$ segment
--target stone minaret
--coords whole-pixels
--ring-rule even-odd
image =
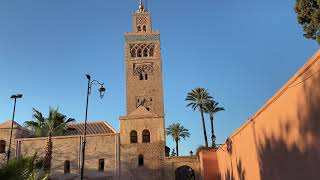
[[[126,101],[127,115],[128,115],[140,106],[144,106],[148,111],[155,115],[163,115],[164,111],[163,104],[162,73],[160,47],[160,36],[159,32],[153,32],[152,27],[151,14],[145,9],[141,0],[140,2],[139,9],[133,13],[133,32],[125,33],[125,47],[126,75]]]
[[[160,49],[160,33],[152,31],[151,14],[144,7],[141,0],[138,10],[133,13],[133,31],[125,34],[125,45],[126,79],[127,115],[120,118],[120,179],[160,179],[163,160],[165,156],[165,132],[163,100],[162,77],[162,73]]]

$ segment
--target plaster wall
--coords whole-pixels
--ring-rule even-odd
[[[229,146],[225,143],[217,150],[220,171],[222,179],[227,180],[257,180],[261,179],[280,180],[285,179],[298,180],[305,179],[314,180],[319,179],[320,175],[318,168],[320,164],[320,74],[320,50],[272,97],[254,116],[229,137],[230,141]]]
[[[201,176],[203,179],[204,180],[220,180],[220,174],[218,164],[217,156],[215,151],[209,150],[203,150],[199,152],[199,167]]]

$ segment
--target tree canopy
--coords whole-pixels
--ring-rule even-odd
[[[34,114],[33,113],[34,120],[30,121],[27,121],[24,123],[25,127],[26,127],[33,131],[36,135],[41,136],[47,136],[51,135],[55,136],[58,135],[62,135],[65,133],[67,124],[76,121],[72,118],[67,119],[66,115],[63,114],[59,112],[58,108],[54,109],[50,107],[49,112],[49,113],[47,118],[43,116],[43,114],[39,111],[33,108]]]
[[[167,129],[166,127],[166,132],[169,136],[171,135],[173,139],[176,143],[176,155],[179,156],[179,152],[178,143],[179,142],[181,138],[185,139],[189,137],[190,135],[189,130],[185,128],[183,128],[185,127],[179,124],[181,123],[175,123],[171,124]]]
[[[309,39],[317,40],[318,44],[320,44],[320,0],[297,0],[295,7],[295,12],[297,13],[297,17],[299,24],[303,25],[304,36]]]

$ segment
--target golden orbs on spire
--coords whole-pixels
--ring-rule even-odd
[[[139,7],[138,11],[136,12],[141,13],[147,12],[144,8],[143,2],[144,1],[140,0]]]
[[[140,0],[139,6],[139,10],[143,10],[144,8],[142,0]]]

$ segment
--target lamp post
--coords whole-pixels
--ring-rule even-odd
[[[20,98],[22,98],[22,94],[15,94],[17,95],[13,95],[9,98],[14,99],[14,104],[13,115],[12,120],[10,133],[10,137],[8,149],[7,158],[7,164],[9,163],[11,150],[10,151],[11,147],[12,135],[14,122],[15,114],[16,104],[16,100]]]
[[[211,137],[212,141],[212,148],[216,149],[216,142],[215,144],[216,140],[216,137],[213,133]]]
[[[94,84],[100,85],[99,89],[98,90],[100,94],[100,98],[102,99],[106,90],[104,86],[104,83],[102,83],[96,80],[91,80],[91,76],[87,74],[86,73],[87,80],[88,78],[87,94],[86,105],[85,122],[85,128],[83,136],[82,149],[82,156],[81,173],[81,180],[83,180],[84,169],[85,155],[86,137],[87,123],[88,105],[89,100],[89,96],[91,93],[91,89]]]

